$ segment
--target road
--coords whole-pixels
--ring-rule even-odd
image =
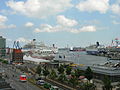
[[[14,68],[13,69],[11,65],[2,65],[2,67],[5,71],[6,76],[7,74],[6,80],[9,84],[10,82],[11,87],[15,88],[17,90],[39,90],[41,89],[36,86],[32,84],[27,81],[28,82],[20,82],[19,80],[19,76],[24,73],[19,70]],[[27,76],[28,78],[30,77],[28,76]],[[13,75],[14,75],[14,76],[13,77]]]

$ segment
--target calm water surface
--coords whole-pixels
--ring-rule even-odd
[[[86,52],[70,52],[68,53],[61,53],[57,55],[56,55],[55,59],[58,60],[62,60],[71,61],[77,64],[83,64],[88,65],[99,64],[103,64],[109,60],[105,57],[91,55],[87,55]],[[62,58],[59,58],[60,55]]]

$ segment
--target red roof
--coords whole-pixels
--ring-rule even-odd
[[[79,79],[84,79],[86,77],[84,76],[80,76]]]

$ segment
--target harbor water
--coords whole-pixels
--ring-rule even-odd
[[[99,64],[103,64],[108,61],[108,58],[107,57],[97,56],[92,55],[88,55],[86,52],[82,51],[83,52],[70,52],[60,53],[56,55],[55,60],[62,60],[67,61],[71,61],[76,64],[81,64],[88,65]]]

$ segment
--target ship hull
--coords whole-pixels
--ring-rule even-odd
[[[87,51],[86,50],[87,54],[92,55],[98,55],[100,53],[97,51]]]
[[[98,55],[99,53],[98,49],[96,48],[91,49],[87,48],[86,50],[87,54],[92,55]]]

